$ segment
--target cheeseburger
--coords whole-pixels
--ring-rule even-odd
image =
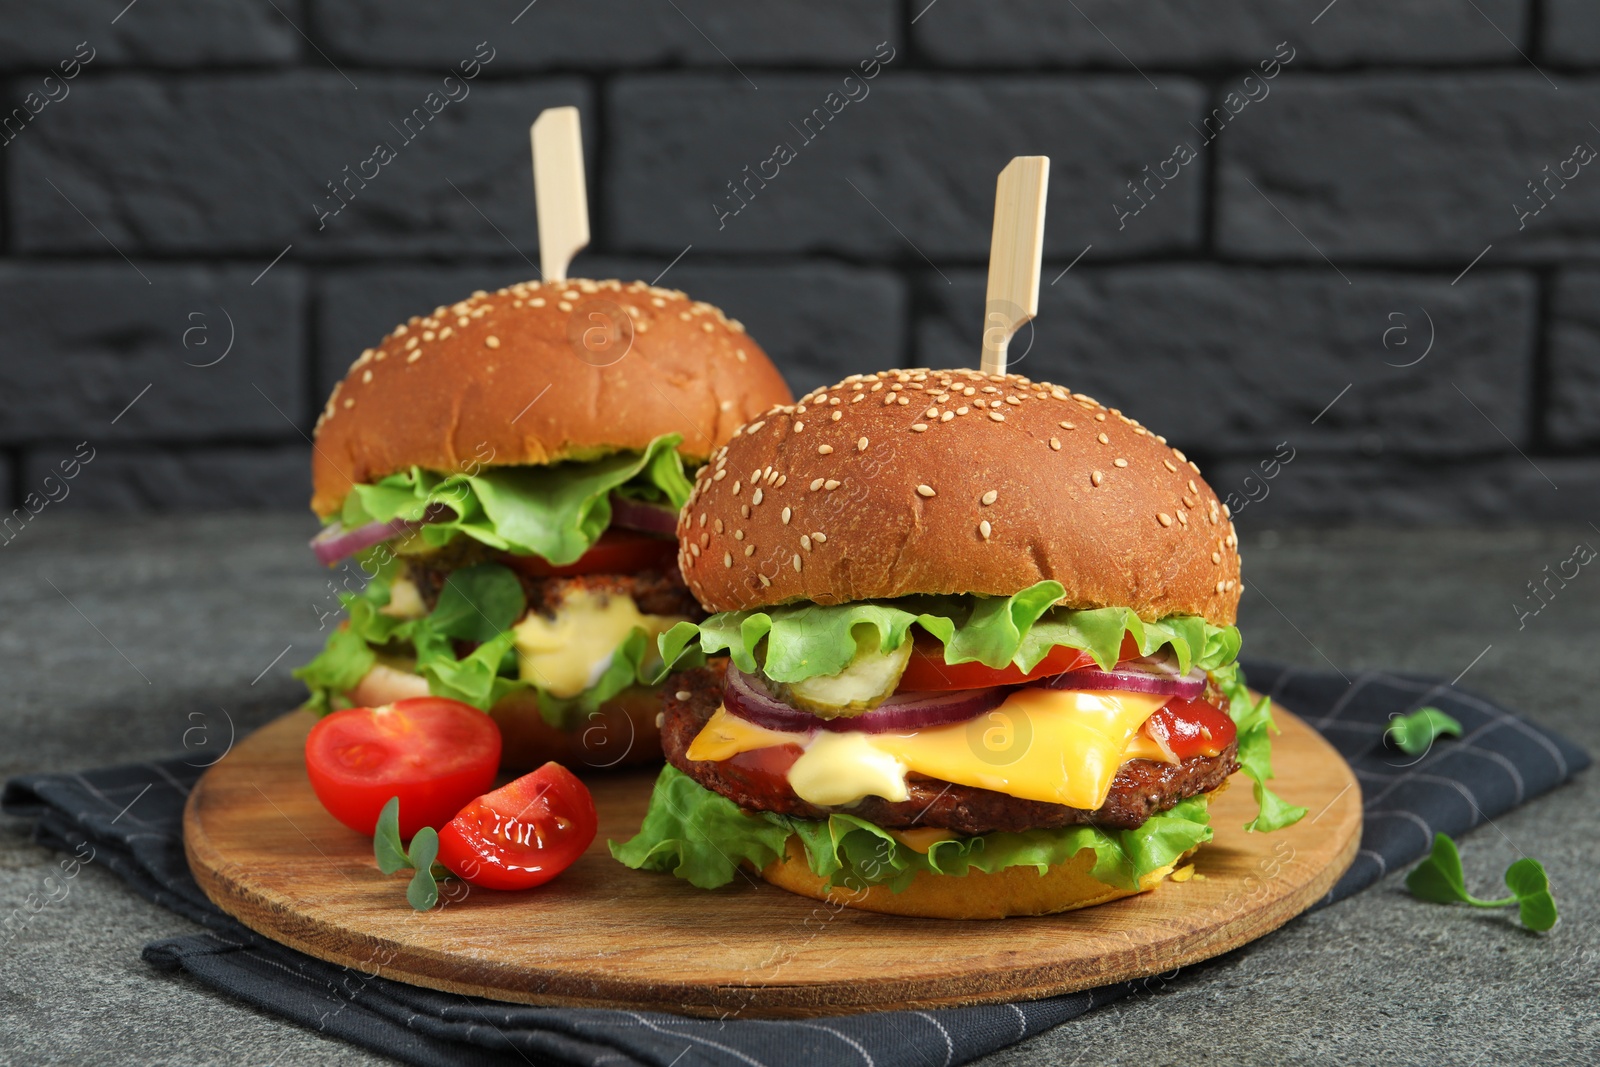
[[[1225,508],[1185,455],[1123,413],[1050,384],[972,371],[903,370],[855,377],[767,411],[710,456],[678,518],[679,564],[690,590],[711,615],[699,624],[699,647],[712,658],[670,678],[661,734],[667,759],[639,834],[612,852],[631,867],[670,871],[700,887],[728,884],[744,865],[785,890],[876,911],[932,917],[985,918],[1064,911],[1151,889],[1211,835],[1207,801],[1239,769],[1252,779],[1261,810],[1249,829],[1273,830],[1303,815],[1269,792],[1269,703],[1252,701],[1238,670],[1239,543]]]
[[[324,563],[343,566],[347,621],[331,632],[322,654],[295,673],[310,687],[313,710],[376,704],[433,693],[488,710],[502,729],[506,765],[527,767],[551,759],[590,766],[658,759],[659,635],[704,616],[676,565],[676,513],[692,492],[688,476],[739,424],[791,396],[778,372],[737,321],[685,294],[636,282],[570,280],[483,292],[404,323],[355,361],[315,424],[312,508],[327,524],[312,546]]]

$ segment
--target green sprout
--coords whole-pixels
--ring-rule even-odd
[[[1502,899],[1484,900],[1472,896],[1466,890],[1463,870],[1456,844],[1443,833],[1435,835],[1432,853],[1408,874],[1405,886],[1418,899],[1445,904],[1463,903],[1482,908],[1498,908],[1517,904],[1522,925],[1533,931],[1547,931],[1556,923],[1558,915],[1545,870],[1538,861],[1525,857],[1512,863],[1505,873],[1504,881],[1513,894]]]
[[[431,827],[423,827],[412,839],[409,852],[403,844],[399,832],[399,799],[396,795],[386,803],[376,824],[374,838],[374,855],[379,868],[385,875],[408,869],[415,871],[407,888],[407,900],[416,911],[427,911],[433,907],[439,896],[434,861],[438,852],[438,833]],[[449,873],[439,867],[440,874]]]
[[[1385,738],[1409,756],[1424,754],[1439,737],[1447,735],[1459,738],[1463,732],[1461,724],[1454,718],[1434,706],[1425,706],[1410,714],[1394,718],[1385,732]]]

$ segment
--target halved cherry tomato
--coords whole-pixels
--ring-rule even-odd
[[[937,639],[919,633],[906,669],[898,686],[904,691],[973,689],[1016,684],[1095,665],[1090,654],[1065,646],[1056,646],[1030,671],[1025,673],[1012,664],[998,670],[976,662],[951,665],[944,662],[944,647]],[[1125,635],[1118,659],[1136,658],[1140,653],[1132,635]]]
[[[407,840],[424,826],[443,827],[465,803],[493,785],[502,747],[499,728],[487,714],[464,703],[439,697],[417,697],[374,708],[350,708],[331,713],[312,727],[305,748],[307,772],[318,799],[336,819],[358,832],[371,836],[383,806],[391,797],[400,796],[400,835]]]
[[[676,563],[677,541],[628,529],[611,528],[606,530],[592,547],[571,564],[554,565],[538,556],[505,554],[501,560],[509,567],[531,577],[568,577],[597,573],[630,573],[647,569],[667,569]]]
[[[562,765],[552,762],[470,802],[440,831],[438,861],[472,885],[499,890],[525,889],[544,884],[570,866],[595,838],[598,822],[592,797],[582,782]]]
[[[1153,737],[1161,741],[1181,760],[1196,755],[1216,756],[1237,738],[1237,729],[1231,717],[1207,701],[1174,698],[1147,720],[1143,729]]]

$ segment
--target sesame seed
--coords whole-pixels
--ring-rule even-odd
[[[1224,503],[1221,508],[1222,513],[1224,517],[1231,518],[1231,511],[1228,505]]]
[[[808,535],[802,534],[800,539],[801,547],[810,552],[811,548],[811,540]]]
[[[1201,473],[1199,468],[1197,464],[1193,461],[1187,461],[1188,466],[1197,474]]]
[[[793,432],[798,433],[802,432],[804,428],[804,424],[803,421],[796,421],[793,425]]]
[[[692,554],[696,559],[701,555],[701,550],[698,544],[691,543],[690,548]]]
[[[700,512],[698,519],[698,523],[700,527],[704,528],[707,522],[707,514],[704,512]]]
[[[826,543],[827,539],[825,534],[821,532],[813,532],[811,536],[813,541],[819,544],[823,544]]]
[[[345,398],[343,402],[343,407],[348,410],[348,409],[353,408],[355,402],[354,398]]]
[[[771,581],[768,577],[763,574],[757,574],[764,588],[765,587],[770,587]]]
[[[1109,444],[1109,436],[1103,432],[1097,435],[1097,440],[1102,444]]]
[[[485,336],[484,342],[485,346],[491,349],[497,349],[500,345],[500,341],[498,337],[493,335]]]
[[[938,416],[939,412],[938,408],[935,406],[928,409],[925,417],[934,418]]]
[[[407,363],[415,363],[421,358],[422,354],[420,349],[410,353],[407,358]]]
[[[858,439],[857,444],[858,451],[865,451],[869,444],[869,441],[867,437],[863,436]]]
[[[1224,593],[1227,587],[1225,581],[1219,580],[1216,584],[1216,592],[1219,594]]]
[[[969,412],[969,408],[966,406],[961,406],[956,409],[956,414],[959,416],[964,416]]]
[[[364,370],[362,376],[362,383],[369,383],[372,379],[373,375],[371,370]]]
[[[853,404],[859,402],[864,399],[866,394],[860,393],[852,397],[851,402]]]
[[[1051,449],[1058,451],[1061,449],[1061,444],[1059,438],[1051,437],[1049,443]]]
[[[818,454],[823,455],[831,454],[834,450],[831,445],[823,444],[818,446]]]
[[[1173,521],[1170,515],[1164,512],[1162,512],[1157,515],[1158,522],[1164,527],[1170,527]]]
[[[731,554],[731,552],[725,552],[724,557],[724,562],[725,568],[731,568],[733,561]]]
[[[1124,468],[1128,466],[1128,461],[1123,458],[1119,457],[1113,460],[1113,465],[1119,468]]]
[[[1006,421],[1005,416],[1001,413],[997,411],[990,411],[989,416],[993,421],[1000,422]]]
[[[816,478],[811,482],[809,487],[811,491],[815,491],[819,489],[824,485],[824,478]]]
[[[1059,423],[1060,427],[1067,430],[1071,430],[1075,429],[1075,424],[1070,421],[1063,421]]]
[[[412,336],[406,343],[404,347],[408,351],[416,349],[420,343],[420,338],[416,336]]]
[[[726,469],[718,469],[712,477],[712,481],[721,481],[726,477],[727,473]],[[738,488],[739,484],[736,480],[734,492],[736,495],[739,490]]]
[[[1188,525],[1188,519],[1186,513],[1182,510],[1178,510],[1176,516],[1180,524],[1186,526]]]
[[[1221,564],[1221,552],[1213,552],[1211,557],[1214,564]]]
[[[941,416],[939,421],[943,422],[950,422],[955,416],[955,412],[946,410]]]
[[[1163,465],[1171,472],[1177,472],[1177,467],[1169,460],[1163,459]]]
[[[760,505],[763,499],[763,488],[757,487],[754,492],[751,501],[752,505]]]
[[[986,506],[991,505],[996,501],[998,494],[996,490],[989,490],[983,494],[980,499],[982,504]]]
[[[781,522],[786,525],[790,522],[792,515],[792,511],[790,507],[785,507],[781,514]]]
[[[898,399],[898,403],[902,406],[909,406],[909,398],[901,395]]]
[[[1005,399],[1007,403],[1016,406],[1020,406],[1021,400],[1014,396],[1007,396]]]
[[[687,690],[679,690],[675,694],[677,700],[684,701],[691,699],[692,693]]]
[[[710,321],[702,322],[702,327],[703,331],[709,333],[714,331],[714,324]]]
[[[992,527],[989,521],[984,520],[979,523],[979,530],[982,537],[985,541],[989,541],[992,530]]]
[[[746,429],[746,434],[753,434],[765,426],[765,420],[763,419],[749,425]]]
[[[1099,413],[1096,413],[1094,417],[1096,421],[1102,422],[1106,421],[1106,415],[1103,411]]]
[[[916,492],[920,495],[926,498],[933,498],[936,494],[935,490],[930,486],[926,484],[919,484],[916,488]]]
[[[426,330],[422,335],[422,339],[425,341],[432,341],[436,339],[436,334],[430,330]]]
[[[1180,462],[1187,462],[1187,458],[1180,450],[1173,448],[1173,454],[1177,457]]]
[[[741,516],[745,518],[749,518],[751,513],[750,505],[746,504],[741,504],[740,510],[741,512]]]
[[[1103,472],[1096,470],[1091,473],[1090,481],[1093,486],[1098,487],[1102,484],[1104,477]]]
[[[1190,479],[1187,484],[1190,492],[1198,494],[1199,491],[1194,480]]]
[[[929,426],[925,423],[916,423],[909,428],[914,432],[923,432],[927,430]]]
[[[824,489],[830,491],[837,489],[842,484],[839,480],[829,479],[824,484]]]
[[[745,537],[744,530],[740,529],[735,531],[734,536],[735,540],[742,541]]]
[[[830,417],[831,421],[839,421],[842,417],[842,412],[836,410],[831,413]],[[836,398],[834,402],[838,402]]]
[[[710,534],[702,532],[700,535],[698,542],[702,548],[708,547],[709,544]]]
[[[802,568],[802,563],[800,555],[797,553],[793,556],[792,563],[793,568],[796,572],[800,572]]]
[[[532,299],[528,302],[531,307],[540,308],[546,306],[546,300],[540,296]]]
[[[725,528],[723,520],[719,518],[714,522],[713,526],[716,533],[720,534],[724,532]]]

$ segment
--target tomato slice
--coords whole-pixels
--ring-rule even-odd
[[[1160,741],[1181,760],[1195,755],[1216,756],[1237,738],[1237,730],[1232,718],[1223,711],[1207,701],[1174,698],[1147,720],[1143,728],[1145,732]]]
[[[307,773],[317,798],[336,819],[358,832],[371,836],[383,805],[393,796],[400,797],[400,835],[407,840],[424,826],[443,827],[465,803],[493,785],[502,747],[499,728],[487,714],[464,703],[439,697],[416,697],[377,707],[348,708],[331,713],[312,726],[305,748]]]
[[[973,689],[1016,684],[1096,665],[1089,653],[1064,646],[1056,646],[1028,673],[1013,665],[997,669],[976,662],[951,665],[944,662],[944,647],[936,638],[919,633],[906,669],[898,687],[904,691]],[[1136,658],[1140,653],[1132,635],[1125,635],[1118,659]]]
[[[509,567],[531,577],[568,577],[598,573],[629,573],[649,569],[666,569],[676,564],[677,540],[626,529],[611,528],[606,530],[591,548],[571,564],[555,565],[538,556],[504,554],[501,561]]]
[[[562,765],[552,762],[470,802],[440,831],[438,861],[464,880],[482,888],[512,890],[531,888],[549,881],[570,866],[595,838],[598,824],[593,798],[582,782]]]

